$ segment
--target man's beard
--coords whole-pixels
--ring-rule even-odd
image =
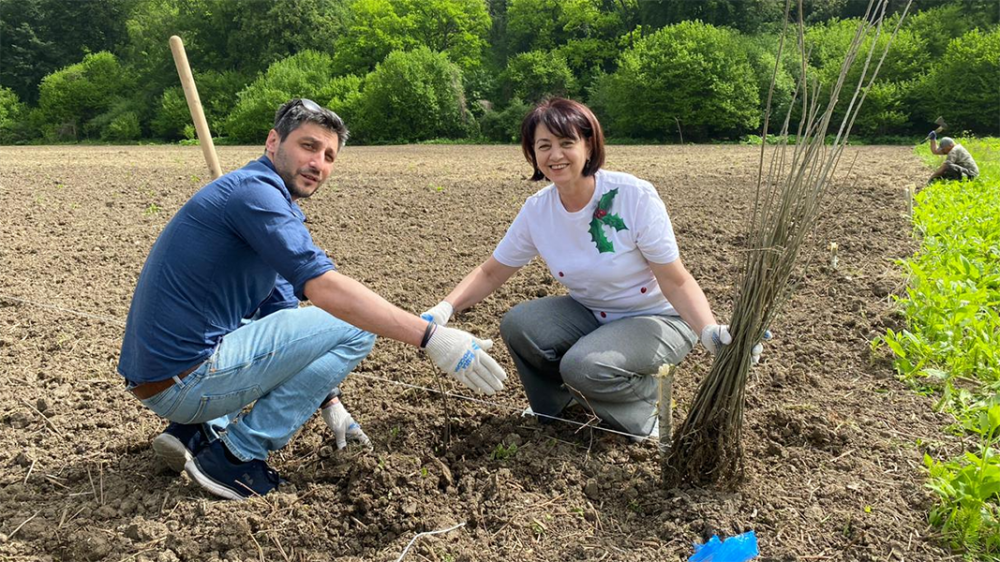
[[[322,184],[322,182],[318,182],[312,189],[311,191],[307,191],[300,188],[293,182],[296,176],[286,177],[280,174],[285,183],[286,187],[293,198],[300,199],[308,198],[316,192]]]
[[[314,187],[309,191],[299,188],[295,182],[295,178],[299,177],[297,169],[289,170],[285,167],[286,158],[283,149],[279,147],[273,163],[278,174],[282,179],[291,196],[296,199],[302,199],[307,198],[314,194],[324,182],[319,180]],[[320,171],[311,169],[306,171],[318,178],[320,175]]]

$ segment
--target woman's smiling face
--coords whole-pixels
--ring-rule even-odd
[[[560,137],[551,132],[545,125],[540,123],[536,128],[533,148],[537,167],[550,181],[560,186],[568,186],[576,182],[583,177],[583,171],[590,157],[591,149],[589,144],[578,134],[578,138],[566,137]]]

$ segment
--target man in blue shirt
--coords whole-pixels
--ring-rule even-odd
[[[139,278],[128,317],[118,369],[131,392],[147,407],[173,423],[154,442],[154,450],[172,467],[185,470],[201,486],[220,497],[236,499],[265,494],[278,487],[279,476],[265,463],[270,451],[281,449],[358,363],[371,351],[375,334],[419,346],[438,367],[472,389],[490,394],[502,389],[507,373],[485,352],[493,344],[456,329],[439,326],[397,308],[361,284],[337,272],[333,263],[313,242],[295,200],[311,196],[326,181],[349,134],[341,118],[307,99],[294,99],[279,107],[262,158],[214,181],[197,192],[168,223],[151,250]],[[336,430],[339,443],[347,431],[361,432],[340,402],[327,398],[323,418]],[[298,300],[310,300],[316,306],[300,308],[291,305]]]

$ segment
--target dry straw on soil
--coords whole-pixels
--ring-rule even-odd
[[[744,456],[742,442],[743,414],[747,379],[752,365],[751,350],[759,342],[796,287],[793,279],[801,246],[813,230],[856,117],[909,7],[908,3],[875,64],[876,42],[883,31],[888,0],[872,0],[849,46],[837,80],[823,109],[819,84],[809,84],[804,64],[808,56],[805,50],[802,0],[798,6],[798,45],[803,66],[794,97],[784,121],[778,143],[772,153],[765,178],[764,165],[774,81],[780,64],[791,1],[786,1],[785,28],[782,33],[764,121],[757,189],[747,225],[745,260],[739,276],[730,327],[734,342],[720,350],[707,377],[703,380],[689,414],[675,434],[669,455],[663,465],[663,480],[668,484],[718,485],[732,489],[744,479]],[[825,145],[828,131],[848,75],[870,35],[875,35],[832,146]],[[801,115],[792,148],[788,145],[789,125],[801,95]]]

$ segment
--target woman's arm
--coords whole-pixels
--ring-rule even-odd
[[[648,263],[664,295],[681,317],[700,337],[705,327],[717,323],[706,297],[700,286],[679,259],[667,264]]]
[[[471,271],[448,295],[445,300],[453,306],[455,312],[459,312],[468,308],[481,301],[506,282],[521,267],[513,267],[504,265],[491,256],[484,262]]]

